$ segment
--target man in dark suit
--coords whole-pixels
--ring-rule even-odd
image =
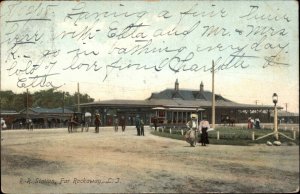
[[[137,129],[137,135],[140,136],[141,122],[139,115],[137,115],[135,120],[135,124]]]
[[[153,122],[154,126],[156,132],[157,130],[157,124],[158,120],[156,115],[153,119]]]
[[[140,120],[141,126],[140,130],[141,128],[140,132],[140,135],[143,136],[144,136],[144,123],[143,119]]]
[[[99,128],[101,124],[100,116],[97,112],[94,123],[95,125],[95,132],[98,133],[99,133]]]
[[[126,132],[125,131],[126,125],[126,120],[124,116],[122,116],[120,120],[120,124],[122,128],[122,133]]]

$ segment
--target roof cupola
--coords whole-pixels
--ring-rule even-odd
[[[204,85],[202,81],[201,80],[200,88],[200,92],[203,92],[204,90]]]
[[[179,90],[179,86],[178,79],[176,79],[175,86],[175,91],[178,91]]]

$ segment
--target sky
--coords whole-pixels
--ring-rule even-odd
[[[299,112],[299,58],[298,3],[294,1],[130,1],[59,1],[46,2],[32,1],[22,2],[6,1],[1,7],[1,90],[12,90],[16,92],[24,92],[28,88],[30,92],[52,88],[73,93],[77,91],[77,83],[79,83],[81,93],[86,93],[97,100],[120,99],[146,99],[154,92],[174,87],[175,80],[178,79],[180,88],[198,90],[202,80],[205,90],[211,91],[212,85],[211,67],[213,60],[215,65],[215,92],[231,100],[241,103],[271,105],[273,92],[278,94],[278,105],[288,109],[292,112]]]

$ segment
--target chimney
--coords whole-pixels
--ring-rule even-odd
[[[203,92],[204,90],[204,86],[202,81],[201,80],[200,88],[200,92]]]
[[[179,90],[179,86],[178,79],[176,79],[175,86],[175,91],[178,91]]]

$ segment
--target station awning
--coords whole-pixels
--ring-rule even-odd
[[[196,112],[199,111],[203,111],[206,109],[198,108],[190,108],[174,107],[155,107],[151,109],[156,110],[163,110],[178,111],[184,111],[188,112],[192,111]]]

